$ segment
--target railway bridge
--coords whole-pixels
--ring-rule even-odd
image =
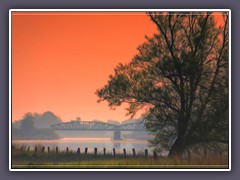
[[[121,138],[121,132],[124,131],[145,131],[145,127],[143,122],[131,123],[118,125],[107,123],[102,122],[86,121],[70,121],[72,122],[61,123],[55,124],[51,126],[52,129],[57,130],[71,130],[90,131],[113,131],[113,139],[116,140],[120,140]]]

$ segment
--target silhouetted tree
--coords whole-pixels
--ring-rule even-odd
[[[152,12],[148,14],[151,20],[156,24],[158,31],[153,37],[146,37],[147,41],[138,47],[139,52],[132,60],[129,64],[119,64],[115,69],[115,74],[111,75],[107,85],[100,89],[96,92],[99,97],[99,102],[105,100],[109,102],[109,106],[113,109],[123,103],[128,103],[129,107],[127,108],[128,114],[134,116],[136,112],[143,109],[146,111],[145,116],[145,121],[147,129],[156,137],[150,141],[157,150],[169,150],[169,157],[177,155],[181,156],[185,150],[199,144],[207,144],[211,145],[221,143],[228,143],[228,15],[223,13],[224,24],[220,27],[216,27],[215,19],[211,13],[192,12],[177,13],[173,12],[163,13],[158,13]]]
[[[35,128],[34,123],[34,117],[32,113],[26,113],[24,116],[24,117],[21,123],[21,129],[27,132],[30,131]]]

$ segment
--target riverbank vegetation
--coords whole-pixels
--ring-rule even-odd
[[[198,168],[221,168],[225,169],[228,168],[228,154],[221,154],[209,155],[205,157],[201,156],[187,156],[184,158],[178,158],[177,156],[173,158],[162,157],[158,156],[157,157],[153,156],[149,151],[147,158],[143,151],[138,151],[134,157],[132,153],[127,153],[125,157],[124,154],[115,154],[115,157],[111,151],[106,151],[105,156],[102,151],[96,155],[92,153],[85,154],[84,152],[77,153],[76,151],[67,151],[56,152],[56,150],[42,151],[43,146],[38,146],[36,152],[30,150],[28,151],[26,147],[18,147],[14,146],[12,149],[12,169],[20,169],[33,168],[39,169],[50,168],[54,169],[61,168],[77,169],[82,168],[148,168],[152,169],[157,168],[189,168],[193,169]]]

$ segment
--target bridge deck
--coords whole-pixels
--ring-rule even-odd
[[[55,124],[51,126],[54,130],[77,130],[90,131],[88,130],[95,131],[145,131],[145,128],[144,123],[132,123],[117,125],[112,124],[108,123],[99,122],[85,121],[72,121],[74,122],[70,122]]]

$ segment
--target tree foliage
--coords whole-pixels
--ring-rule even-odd
[[[155,137],[151,142],[154,147],[158,150],[165,150],[169,151],[169,156],[178,155],[182,155],[185,150],[197,145],[205,144],[210,145],[222,143],[228,143],[228,58],[228,14],[223,14],[224,25],[220,27],[216,27],[216,21],[211,13],[190,12],[178,13],[173,12],[163,13],[150,12],[148,14],[152,22],[157,26],[158,32],[151,37],[146,37],[146,42],[138,47],[138,53],[129,64],[119,64],[115,69],[115,75],[110,75],[108,84],[96,92],[99,97],[99,101],[108,101],[111,108],[115,108],[123,103],[128,103],[128,115],[135,115],[138,111],[143,109],[147,110],[145,114],[145,123],[147,128]]]
[[[27,132],[28,132],[34,129],[35,127],[34,121],[34,117],[32,113],[26,113],[24,116],[24,117],[21,123],[21,129]]]

